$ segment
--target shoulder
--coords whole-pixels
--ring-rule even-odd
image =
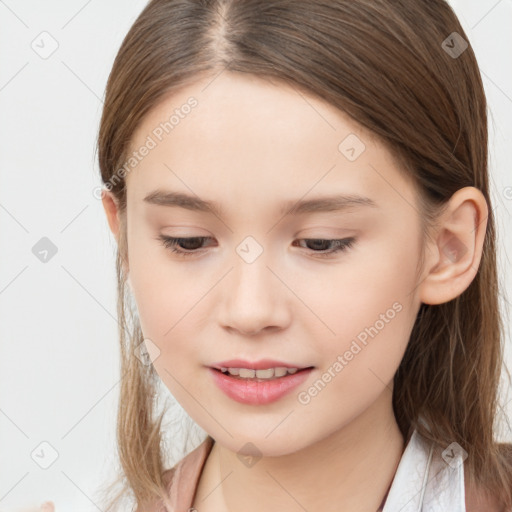
[[[190,508],[189,504],[192,500],[204,465],[214,443],[214,439],[209,436],[191,452],[183,458],[173,467],[167,470],[162,473],[162,482],[168,497],[176,510],[186,510]],[[161,499],[155,501],[141,510],[137,507],[136,512],[165,512],[166,510]]]
[[[467,481],[465,483],[465,498],[466,512],[511,512],[510,510],[506,510],[495,498],[487,493],[481,488],[470,487]]]
[[[152,502],[143,506],[138,506],[135,510],[135,512],[164,512],[165,510],[164,506],[161,499],[154,499]],[[176,472],[176,466],[167,470],[162,473],[162,479],[164,487],[168,492],[171,487],[175,472]]]
[[[504,504],[497,499],[497,497],[488,492],[483,486],[479,486],[471,483],[469,478],[465,478],[465,496],[466,512],[512,512],[512,508],[506,508]],[[507,459],[509,464],[512,464],[512,444],[508,443],[500,443],[498,446],[502,456]]]

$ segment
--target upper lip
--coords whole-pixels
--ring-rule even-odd
[[[233,359],[212,364],[211,367],[219,370],[222,368],[237,368],[256,369],[254,370],[263,369],[274,368],[278,367],[295,368],[301,369],[306,368],[310,368],[307,366],[297,365],[275,360],[269,359],[264,359],[257,361],[252,362],[240,359]]]

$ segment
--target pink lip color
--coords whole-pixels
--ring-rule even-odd
[[[260,381],[256,380],[244,380],[228,375],[224,374],[220,371],[210,367],[208,369],[218,387],[229,397],[238,402],[246,404],[259,405],[267,404],[275,401],[282,397],[298,386],[306,380],[313,368],[305,369],[294,374],[290,374],[273,380]]]

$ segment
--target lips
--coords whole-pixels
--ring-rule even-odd
[[[213,369],[221,370],[221,368],[242,368],[258,370],[281,367],[290,368],[296,368],[299,370],[311,367],[292,363],[270,359],[265,359],[252,362],[240,359],[235,359],[218,362],[210,365]]]
[[[289,394],[292,390],[305,383],[309,376],[313,371],[313,367],[299,369],[295,374],[289,374],[285,376],[270,380],[262,379],[247,379],[222,373],[219,369],[210,366],[209,371],[213,381],[222,392],[228,397],[243,404],[252,405],[265,405],[277,401]],[[238,365],[241,361],[226,361],[221,363],[223,364],[236,362]],[[273,361],[272,364],[284,364],[281,362]]]

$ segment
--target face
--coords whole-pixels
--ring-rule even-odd
[[[153,363],[159,376],[190,416],[221,444],[236,451],[249,439],[263,454],[278,455],[300,450],[346,427],[385,397],[390,408],[392,381],[406,347],[420,302],[415,292],[422,237],[415,188],[399,170],[385,147],[372,140],[355,122],[329,104],[279,83],[224,72],[214,80],[206,79],[173,94],[147,115],[132,139],[131,150],[143,155],[127,176],[127,228],[129,279],[150,353],[158,354]],[[273,383],[235,382],[235,377],[223,377],[209,367],[235,358],[257,363],[268,358],[294,368],[308,368]],[[202,201],[209,201],[216,207],[208,210]],[[225,380],[227,392],[216,383]],[[288,390],[279,397],[278,388]]]

